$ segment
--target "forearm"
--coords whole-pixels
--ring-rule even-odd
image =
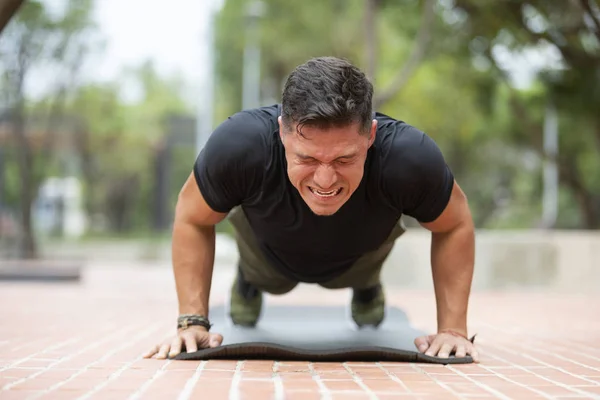
[[[200,227],[184,221],[176,221],[173,231],[172,260],[180,314],[200,314],[208,317],[210,293],[215,252],[215,226]]]
[[[447,329],[451,329],[467,336],[467,312],[474,267],[474,228],[471,222],[466,222],[449,232],[432,234],[432,246],[431,250],[432,270],[436,299],[438,332]]]

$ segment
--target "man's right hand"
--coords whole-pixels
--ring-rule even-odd
[[[222,343],[223,338],[221,334],[215,333],[209,333],[204,327],[198,326],[191,326],[185,329],[179,329],[174,338],[168,339],[161,344],[156,345],[143,355],[144,358],[166,359],[168,357],[174,357],[182,352],[184,345],[186,352],[194,352],[199,349],[217,347]]]

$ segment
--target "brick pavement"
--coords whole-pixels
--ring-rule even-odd
[[[172,332],[176,306],[172,275],[166,267],[115,267],[87,269],[82,284],[0,283],[0,399],[371,399],[451,399],[455,398],[546,399],[600,398],[600,296],[535,292],[473,293],[471,307],[471,333],[478,333],[477,342],[482,360],[481,364],[449,366],[399,363],[328,363],[249,361],[171,361],[142,359],[141,354],[150,346]],[[404,309],[415,327],[430,331],[434,326],[434,299],[430,292],[387,288],[389,302]],[[284,297],[268,297],[267,302],[344,303],[350,298],[348,291],[326,291],[316,287],[302,286]],[[216,268],[212,297],[214,302],[223,301],[231,276],[231,269]]]

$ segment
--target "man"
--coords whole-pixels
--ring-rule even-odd
[[[471,355],[478,362],[477,352],[467,337],[467,309],[474,265],[474,229],[467,201],[434,141],[411,125],[372,111],[373,87],[361,71],[346,61],[331,57],[311,59],[293,71],[285,84],[281,105],[242,111],[230,117],[214,131],[199,156],[178,200],[173,233],[173,261],[180,315],[177,335],[147,352],[146,357],[163,358],[199,348],[218,346],[222,341],[221,334],[209,332],[209,298],[215,249],[215,225],[228,215],[235,230],[240,257],[237,276],[231,288],[230,317],[236,325],[254,326],[260,318],[263,292],[280,295],[290,292],[299,282],[316,284],[329,289],[352,288],[351,315],[358,326],[379,325],[384,318],[385,295],[380,280],[380,270],[395,241],[404,231],[400,219],[403,214],[411,216],[432,232],[431,258],[437,308],[438,333],[414,339],[416,348],[429,355],[442,357]]]

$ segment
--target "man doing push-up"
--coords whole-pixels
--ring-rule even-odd
[[[215,225],[227,217],[233,226],[240,256],[237,275],[232,285],[229,309],[232,323],[252,327],[260,320],[263,293],[282,295],[289,292],[299,283],[312,283],[328,289],[351,288],[351,317],[358,326],[377,326],[384,320],[385,294],[381,279],[381,269],[395,242],[404,232],[401,215],[411,216],[431,232],[431,262],[437,309],[437,333],[415,339],[415,347],[428,355],[442,357],[471,355],[477,363],[478,355],[467,335],[467,311],[474,266],[474,228],[467,200],[435,142],[413,126],[372,110],[373,87],[364,74],[347,61],[332,57],[310,59],[292,71],[285,84],[281,104],[238,112],[219,125],[207,141],[179,195],[173,229],[172,246],[173,267],[179,304],[178,330],[174,337],[148,351],[145,357],[165,358],[179,354],[184,347],[187,352],[220,345],[223,339],[219,333],[210,332],[209,299],[215,252]]]

